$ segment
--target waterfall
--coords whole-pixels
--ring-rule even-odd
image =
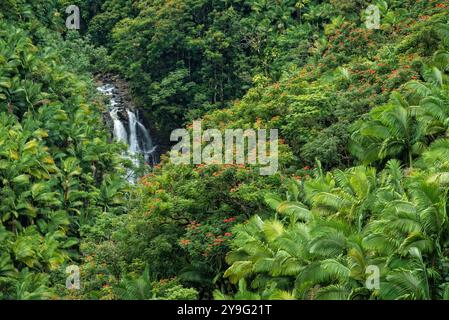
[[[154,146],[150,135],[148,131],[145,127],[144,125],[139,122],[137,122],[138,128],[141,130],[142,134],[142,143],[143,141],[142,150],[146,164],[147,163],[155,164],[156,163],[155,156],[155,151],[157,147],[158,146]]]
[[[125,127],[122,122],[119,118],[117,114],[118,110],[114,109],[111,109],[109,113],[111,117],[113,120],[114,128],[113,133],[116,140],[122,142],[126,144],[128,143],[128,136]],[[111,105],[112,107],[112,102]]]
[[[113,122],[113,135],[115,140],[122,142],[128,145],[128,150],[126,155],[124,156],[132,161],[135,166],[140,166],[139,156],[143,156],[145,164],[154,165],[156,162],[156,152],[157,146],[153,145],[151,137],[148,130],[139,119],[135,112],[131,110],[124,104],[114,85],[110,84],[106,84],[96,89],[103,94],[110,97],[109,108],[109,114]],[[134,173],[129,173],[129,181],[135,181]],[[123,115],[127,114],[127,119]],[[127,127],[125,124],[126,120],[127,120]]]
[[[136,114],[128,109],[126,111],[128,116],[129,128],[130,135],[129,136],[129,148],[128,150],[130,154],[135,165],[138,165],[138,160],[137,155],[141,153],[142,153],[140,148],[139,143],[137,132],[138,121],[137,120]]]

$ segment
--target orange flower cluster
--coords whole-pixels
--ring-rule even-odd
[[[200,227],[201,225],[202,224],[195,222],[197,221],[193,221],[186,227],[189,229],[195,230],[196,229]]]
[[[392,70],[391,74],[387,77],[390,79],[397,76],[398,72],[398,70]]]
[[[181,245],[185,246],[191,243],[191,240],[187,239],[181,239],[180,242]]]
[[[237,219],[235,217],[231,217],[231,218],[224,219],[223,222],[228,223],[233,222]]]
[[[217,167],[221,169],[221,170],[211,174],[213,175],[211,176],[217,177],[221,175],[225,169],[232,168],[237,168],[241,169],[250,170],[251,169],[247,168],[245,164],[213,164],[209,165],[203,164],[197,164],[195,169],[194,170],[194,171],[199,173],[203,173],[203,169],[204,170],[210,167],[215,168]]]

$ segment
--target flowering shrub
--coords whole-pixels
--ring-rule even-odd
[[[223,258],[228,249],[227,242],[231,240],[233,235],[230,231],[232,227],[236,222],[237,218],[235,217],[231,217],[222,220],[204,224],[200,224],[196,222],[191,222],[186,228],[185,238],[180,240],[180,244],[188,253],[193,259],[200,258],[200,255],[210,261],[219,258]]]

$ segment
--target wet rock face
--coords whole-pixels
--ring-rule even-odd
[[[128,123],[128,114],[125,110],[130,110],[135,111],[136,109],[131,97],[127,83],[115,75],[107,74],[100,76],[97,80],[97,87],[99,91],[109,98],[109,109],[115,109],[115,112],[121,121]],[[113,124],[112,123],[112,118],[109,117],[109,123]],[[106,113],[109,115],[109,112]]]

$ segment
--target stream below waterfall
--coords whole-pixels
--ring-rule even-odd
[[[109,104],[108,111],[113,123],[113,136],[116,141],[123,142],[128,146],[128,150],[124,156],[132,161],[135,166],[140,166],[143,158],[144,164],[152,166],[157,163],[157,155],[156,153],[157,145],[154,146],[150,133],[140,119],[138,110],[131,109],[125,102],[116,86],[112,84],[107,83],[97,88],[97,90],[109,98]],[[128,175],[128,181],[135,181],[135,175],[131,171]]]

